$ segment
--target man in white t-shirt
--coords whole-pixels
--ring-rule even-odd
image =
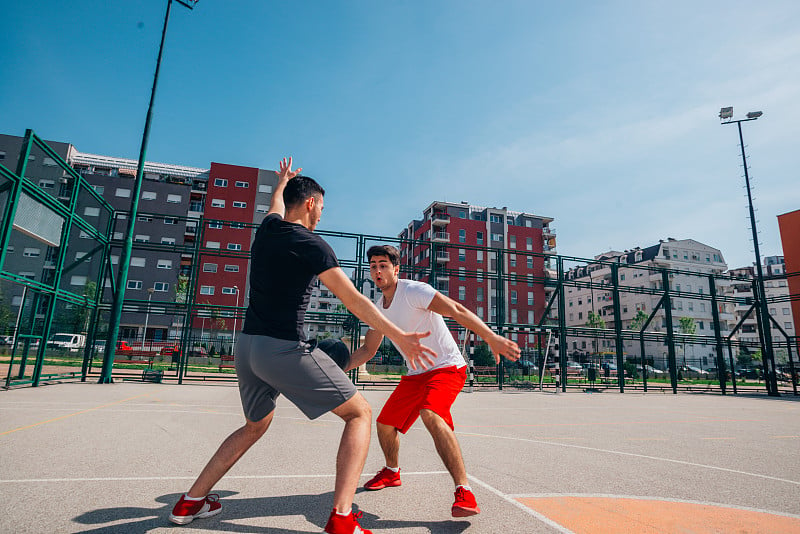
[[[391,321],[404,331],[431,331],[430,336],[422,339],[421,343],[436,353],[433,365],[425,369],[419,368],[403,354],[409,369],[387,401],[377,419],[377,434],[387,465],[363,486],[370,491],[401,485],[399,473],[399,433],[405,433],[420,416],[433,438],[437,451],[451,475],[456,486],[454,503],[451,510],[453,517],[466,517],[480,512],[468,481],[461,451],[455,435],[450,409],[466,380],[466,363],[452,335],[445,324],[443,316],[450,317],[464,327],[478,334],[489,346],[498,364],[500,355],[512,361],[519,359],[520,350],[516,343],[493,332],[480,318],[460,304],[437,291],[428,284],[399,278],[400,251],[390,245],[376,245],[367,250],[371,277],[383,294],[376,302],[378,309]],[[356,368],[374,356],[383,339],[380,333],[371,329],[366,333],[364,345],[352,354],[349,368]]]

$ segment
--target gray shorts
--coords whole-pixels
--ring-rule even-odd
[[[314,419],[336,408],[351,398],[357,392],[354,384],[329,356],[317,348],[310,352],[308,343],[241,333],[236,348],[235,361],[241,400],[246,418],[251,421],[259,421],[275,409],[277,397],[282,393],[310,419]]]

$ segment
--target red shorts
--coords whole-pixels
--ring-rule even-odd
[[[454,430],[450,409],[466,381],[466,367],[449,366],[416,375],[409,375],[402,377],[400,382],[385,404],[377,420],[380,423],[397,428],[402,433],[406,433],[419,416],[421,409],[429,409],[441,417]]]

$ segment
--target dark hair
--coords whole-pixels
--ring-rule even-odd
[[[387,256],[393,265],[395,266],[399,265],[400,259],[400,253],[398,249],[391,245],[376,245],[368,248],[367,255],[368,261],[371,261],[372,257],[377,256]]]
[[[298,206],[311,196],[324,196],[325,192],[323,188],[312,178],[305,176],[299,175],[288,181],[283,192],[283,198],[286,208],[290,209]]]

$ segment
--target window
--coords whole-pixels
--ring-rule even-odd
[[[224,271],[227,272],[239,272],[239,266],[237,265],[232,265],[226,264],[224,268]]]
[[[71,277],[70,284],[76,286],[82,286],[86,285],[87,281],[87,277],[85,276],[81,276],[77,275]]]
[[[516,248],[516,236],[512,235],[510,235],[509,238],[509,247],[512,248]]]
[[[249,188],[249,182],[243,181],[236,181],[235,183],[235,187],[242,188]]]
[[[466,230],[464,229],[460,229],[459,231],[459,235],[458,239],[460,243],[465,243],[466,241]]]
[[[459,249],[458,252],[458,257],[459,261],[466,261],[466,256],[465,249]]]
[[[502,218],[500,215],[494,214],[490,214],[490,222],[493,223],[502,223]]]
[[[513,323],[517,323],[518,319],[518,313],[516,309],[511,309],[511,322]]]
[[[170,245],[174,245],[176,241],[175,238],[166,237],[162,237],[161,240],[161,244]]]
[[[466,300],[466,288],[463,286],[459,286],[458,293],[458,299],[464,301],[462,300]]]
[[[221,221],[211,220],[208,223],[208,228],[213,229],[219,229],[223,228],[223,224]]]
[[[131,190],[126,188],[117,188],[115,192],[115,196],[117,197],[124,198],[129,198],[131,195]]]
[[[181,195],[173,194],[168,194],[166,199],[167,203],[181,203],[182,201],[182,197]]]
[[[479,263],[483,263],[484,259],[484,255],[483,251],[480,250],[476,252],[477,258],[477,262]]]
[[[165,217],[163,222],[167,225],[173,225],[177,224],[177,219],[175,218],[169,217]]]
[[[531,307],[534,303],[534,296],[533,292],[528,292],[527,300],[527,304]]]
[[[258,204],[255,211],[258,213],[267,213],[269,209],[268,205]]]
[[[261,184],[259,186],[259,193],[272,193],[273,189],[271,185]]]
[[[155,282],[153,287],[155,292],[167,292],[169,289],[169,283],[163,282]]]
[[[201,286],[200,290],[200,294],[205,295],[214,295],[215,286]]]
[[[790,308],[782,308],[782,314],[785,315],[790,315]]]
[[[239,251],[243,248],[242,247],[241,244],[233,243],[228,243],[227,248],[228,250]]]
[[[203,272],[217,273],[217,264],[213,263],[204,263],[203,266]]]
[[[130,262],[130,266],[133,267],[145,267],[146,265],[146,259],[143,257],[131,257]]]
[[[128,280],[127,283],[127,289],[139,290],[142,289],[142,281],[136,280]]]
[[[517,304],[517,291],[513,290],[510,292],[511,300],[511,304]]]
[[[53,180],[46,180],[42,179],[44,180],[39,180],[39,187],[42,189],[54,189],[55,183]]]
[[[484,289],[483,287],[479,287],[478,289],[477,287],[477,295],[476,299],[478,302],[482,302],[484,299]]]
[[[460,280],[464,280],[466,279],[465,272],[465,268],[461,267],[458,270],[458,279]]]
[[[100,211],[98,207],[86,207],[84,210],[84,215],[87,216],[91,217],[95,217],[99,216]]]
[[[225,200],[219,199],[212,199],[211,205],[212,207],[223,208],[225,207]]]
[[[143,243],[147,243],[151,240],[149,235],[140,234],[136,234],[134,240],[136,242]]]
[[[151,222],[153,221],[152,217],[141,215],[139,216],[137,216],[137,221],[140,222]]]
[[[160,269],[172,269],[172,264],[173,266],[172,260],[163,259],[159,259],[157,262],[157,268]]]
[[[222,294],[236,294],[237,292],[237,288],[235,287],[223,287],[222,290]]]
[[[483,319],[484,317],[484,307],[480,306],[476,308],[476,314],[479,318]]]
[[[482,231],[478,231],[477,234],[477,244],[481,245],[484,244],[484,235]]]
[[[232,203],[234,208],[245,208],[247,207],[247,203],[246,202],[238,201],[233,201],[233,203]]]
[[[228,179],[216,178],[214,181],[214,186],[219,187],[227,187],[228,183]]]
[[[509,263],[511,267],[516,267],[517,263],[516,260],[516,256],[515,254],[511,254],[509,257]]]
[[[528,316],[528,321],[527,319],[528,324],[534,324],[534,314],[533,310],[530,310],[527,312]]]
[[[533,268],[533,257],[527,257],[526,259],[526,263],[528,268],[531,269]]]
[[[527,237],[529,238],[526,238],[526,250],[530,250],[529,251],[533,250],[533,240],[531,237]]]
[[[86,232],[82,230],[81,230],[79,234],[79,238],[82,239],[89,239],[90,237],[90,235]]]
[[[23,249],[23,256],[26,257],[36,257],[40,256],[41,252],[41,249],[37,248],[33,248],[27,247]]]
[[[91,187],[99,194],[102,195],[104,192],[104,186],[96,185],[95,185]]]
[[[492,241],[503,241],[503,235],[499,233],[492,233],[491,236]]]
[[[245,224],[240,222],[231,222],[229,226],[233,229],[243,229],[245,228]]]
[[[144,200],[155,200],[157,197],[157,193],[152,191],[143,191],[141,195],[141,199]]]
[[[219,249],[220,247],[220,242],[211,241],[207,241],[206,244],[206,248],[213,249]]]

